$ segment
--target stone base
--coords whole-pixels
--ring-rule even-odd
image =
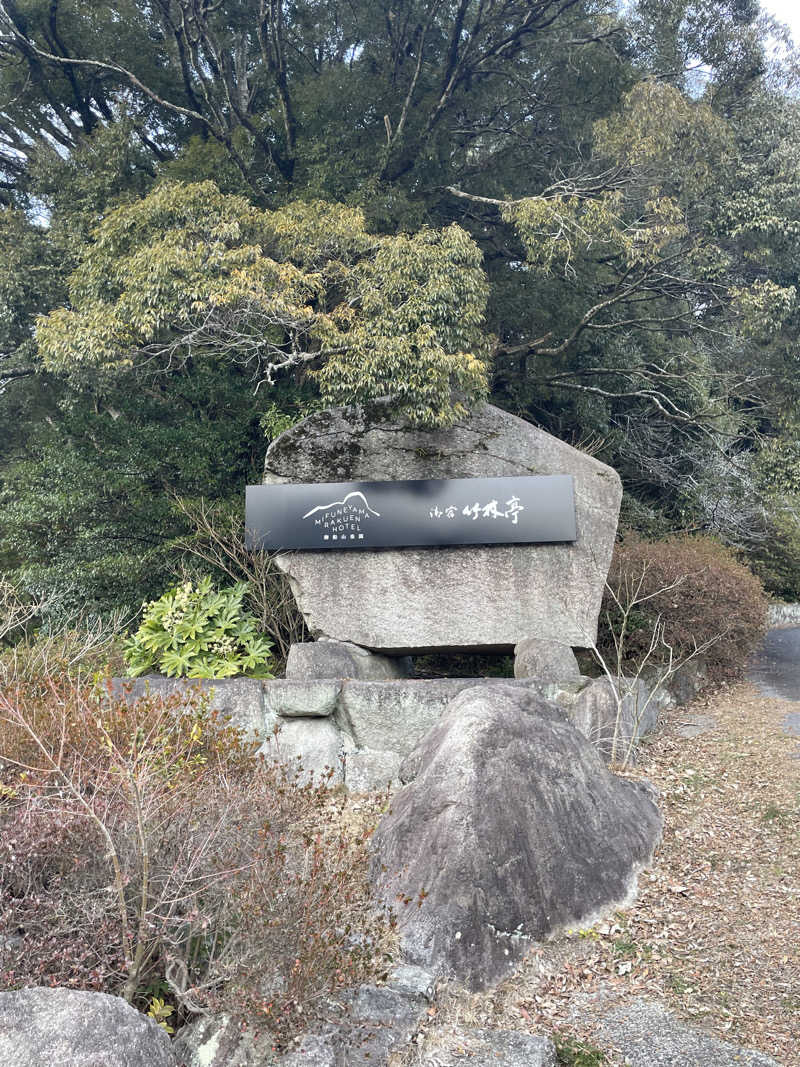
[[[655,728],[659,711],[675,700],[664,687],[653,693],[643,680],[625,680],[621,704],[607,679],[591,679],[576,675],[552,681],[540,678],[458,678],[373,680],[344,678],[292,678],[263,681],[243,678],[219,680],[168,679],[157,674],[134,680],[115,679],[116,693],[128,692],[131,700],[149,694],[166,696],[196,688],[208,692],[213,706],[264,744],[263,752],[301,762],[305,770],[319,775],[327,767],[333,768],[335,780],[360,793],[398,783],[400,764],[442,716],[447,706],[462,690],[500,685],[523,688],[559,706],[570,720],[608,759],[612,754],[614,733],[617,728],[616,758],[621,759],[634,750],[640,738]],[[351,646],[356,664],[371,664],[388,659]],[[273,737],[276,726],[280,729],[277,744]],[[555,673],[566,674],[560,667]]]

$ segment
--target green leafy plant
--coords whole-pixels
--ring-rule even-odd
[[[159,671],[171,677],[220,678],[241,675],[258,678],[271,678],[271,643],[259,631],[257,619],[242,609],[248,586],[243,582],[221,590],[214,590],[210,578],[203,578],[196,585],[188,580],[145,606],[144,618],[138,630],[127,641],[124,654],[129,674],[135,677],[150,671]]]
[[[153,997],[147,1012],[148,1017],[152,1019],[170,1035],[174,1033],[174,1028],[168,1022],[169,1018],[174,1014],[174,1009],[171,1005],[167,1004],[163,998]]]
[[[602,1050],[596,1048],[569,1035],[561,1033],[555,1033],[554,1039],[559,1067],[602,1067],[606,1062],[606,1057]]]

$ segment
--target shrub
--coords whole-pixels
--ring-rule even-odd
[[[134,677],[150,671],[159,671],[171,677],[223,678],[241,674],[258,678],[269,678],[271,644],[258,630],[257,620],[243,610],[242,604],[246,591],[245,582],[216,592],[209,578],[202,578],[196,587],[189,580],[146,605],[142,624],[125,646],[125,658],[130,676]]]
[[[281,1045],[313,1022],[326,997],[342,987],[376,979],[384,970],[390,925],[371,908],[366,844],[378,809],[361,808],[357,828],[341,817],[345,799],[324,780],[305,781],[298,769],[258,759],[240,732],[219,718],[201,693],[131,701],[63,679],[0,693],[0,938],[6,939],[0,983],[6,988],[32,984],[63,985],[120,994],[144,1010],[168,995],[182,1017],[197,1006],[256,1016]]]
[[[246,542],[244,523],[240,505],[234,509],[202,499],[193,501],[178,497],[176,504],[193,528],[193,534],[175,540],[176,547],[230,581],[246,581],[246,605],[257,619],[259,630],[273,642],[276,671],[283,671],[291,644],[309,640],[309,634],[302,614],[297,606],[287,575],[278,568],[275,561],[277,553],[249,547]]]
[[[615,657],[614,634],[619,638],[620,610],[617,602],[629,603],[632,589],[637,588],[640,601],[629,617],[624,647],[625,665],[638,663],[651,649],[653,634],[662,626],[664,639],[655,655],[671,653],[677,662],[692,654],[697,647],[709,645],[703,656],[711,679],[720,679],[740,674],[767,625],[767,600],[761,583],[728,549],[710,537],[678,535],[657,541],[647,541],[628,533],[616,546],[608,578],[608,589],[604,598],[597,644],[601,654],[611,660]]]

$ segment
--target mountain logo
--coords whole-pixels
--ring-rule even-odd
[[[359,491],[354,491],[349,493],[341,500],[335,501],[325,505],[320,505],[313,508],[301,517],[304,519],[309,518],[319,512],[326,512],[339,507],[343,508],[347,507],[351,510],[356,511],[364,510],[368,514],[372,515],[379,518],[381,514],[370,507],[364,494]]]

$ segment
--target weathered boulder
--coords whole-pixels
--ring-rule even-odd
[[[600,604],[614,541],[621,494],[620,477],[609,467],[526,422],[486,404],[449,430],[420,430],[394,421],[377,406],[367,416],[359,409],[340,409],[317,413],[283,433],[267,450],[264,480],[267,484],[572,474],[575,482],[577,541],[558,544],[469,546],[369,551],[294,552],[278,556],[312,632],[379,651],[399,654],[441,649],[511,649],[526,637],[538,637],[582,648],[594,641]]]
[[[291,645],[286,662],[286,678],[307,680],[314,679],[354,679],[382,681],[408,677],[412,670],[412,664],[409,658],[383,656],[351,643],[327,639]]]
[[[514,651],[514,678],[530,678],[539,680],[556,682],[577,681],[581,676],[578,664],[571,647],[560,642],[535,638],[526,638],[517,644]]]
[[[457,1063],[466,1067],[557,1067],[557,1056],[555,1046],[546,1038],[514,1031],[461,1028],[449,1032],[437,1033],[435,1039],[429,1042],[419,1059],[420,1067],[439,1067],[444,1063]]]
[[[404,953],[410,962],[440,972],[450,972],[473,988],[482,988],[503,976],[533,941],[565,926],[578,923],[629,898],[635,889],[637,870],[649,860],[661,833],[661,817],[647,787],[610,774],[595,749],[558,708],[520,687],[499,684],[462,691],[410,758],[417,775],[393,797],[391,812],[381,821],[374,835],[373,875],[380,898],[395,906],[398,892],[415,900],[424,889],[424,904],[398,909],[398,920]]]
[[[556,698],[559,704],[564,707],[571,721],[592,743],[605,758],[623,762],[634,756],[640,739],[656,728],[659,711],[671,700],[662,689],[652,690],[642,679],[622,678],[613,682],[604,677],[591,680],[573,696],[564,689]]]
[[[34,987],[0,994],[0,1062],[6,1067],[177,1067],[178,1061],[165,1030],[119,998],[105,994],[58,988]]]

